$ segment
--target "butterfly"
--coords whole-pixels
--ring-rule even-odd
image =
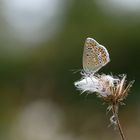
[[[104,46],[100,44],[95,40],[92,38],[87,38],[85,42],[83,54],[83,69],[86,74],[93,74],[95,73],[104,66],[110,61],[109,54],[107,50]]]

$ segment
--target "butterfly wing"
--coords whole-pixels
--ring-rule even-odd
[[[98,43],[97,41],[91,38],[87,38],[85,42],[83,56],[83,68],[85,72],[91,74],[96,72],[110,61],[109,56],[109,54],[106,48]]]

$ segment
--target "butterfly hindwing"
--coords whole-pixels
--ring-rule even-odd
[[[98,42],[91,38],[87,38],[85,42],[83,56],[83,68],[86,73],[94,73],[96,72],[105,65],[109,62],[109,55],[107,49],[103,46],[98,43]]]

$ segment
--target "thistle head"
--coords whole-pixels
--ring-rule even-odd
[[[113,76],[109,75],[101,74],[103,75],[96,74],[98,75],[83,76],[81,80],[74,83],[77,88],[81,91],[81,93],[85,92],[90,93],[94,93],[94,92],[101,98],[106,102],[110,104],[115,104],[120,103],[126,98],[131,87],[134,81],[127,83],[126,79],[126,75],[124,75],[120,77],[114,78]]]

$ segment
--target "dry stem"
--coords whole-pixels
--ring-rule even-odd
[[[116,104],[114,105],[112,105],[112,111],[115,118],[115,120],[117,124],[117,126],[119,130],[120,135],[122,140],[126,140],[121,126],[118,115],[118,106],[120,105]]]

